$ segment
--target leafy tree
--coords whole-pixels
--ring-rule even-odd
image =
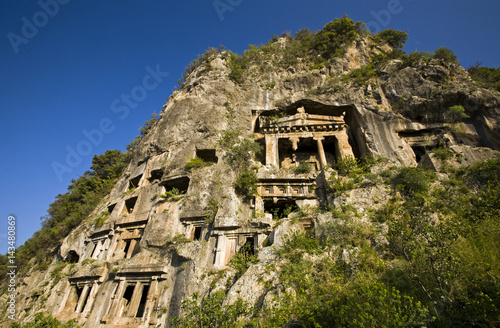
[[[433,58],[438,59],[440,59],[446,62],[454,64],[459,64],[459,62],[457,59],[457,57],[451,50],[444,47],[439,47],[441,48],[435,49],[433,54]]]
[[[362,28],[365,24],[361,22],[355,22],[344,14],[343,18],[338,19],[338,18],[324,26],[322,31],[317,34],[313,42],[313,47],[321,54],[323,58],[339,57],[343,55],[343,47],[351,44],[361,32]]]
[[[151,120],[146,121],[142,127],[140,128],[140,132],[141,138],[142,138],[148,134],[151,130],[154,125],[159,119],[159,118],[158,114],[154,113],[153,113],[150,119]]]
[[[400,49],[403,48],[408,38],[408,34],[406,32],[394,30],[395,29],[390,28],[380,32],[376,35],[376,39],[382,40],[388,43],[391,47]]]

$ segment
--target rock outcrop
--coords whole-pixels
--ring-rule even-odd
[[[362,214],[375,195],[383,202],[386,191],[379,187],[368,188],[354,195],[334,198],[328,191],[325,176],[331,174],[335,161],[351,157],[382,156],[395,165],[428,167],[439,171],[440,165],[430,150],[444,146],[463,157],[452,160],[455,167],[493,156],[500,147],[499,112],[499,93],[476,87],[463,68],[435,60],[426,65],[403,67],[400,60],[388,60],[377,77],[360,84],[343,77],[369,63],[371,56],[390,50],[368,38],[360,38],[346,51],[344,56],[323,67],[313,69],[300,62],[293,67],[272,69],[265,73],[250,69],[245,83],[239,84],[230,79],[227,52],[217,54],[190,74],[183,87],[175,91],[164,106],[159,120],[137,147],[128,166],[111,192],[94,211],[93,215],[65,238],[55,259],[46,273],[32,272],[23,280],[18,301],[22,321],[29,321],[38,311],[44,311],[63,321],[73,319],[87,327],[167,327],[172,317],[180,315],[182,302],[195,292],[202,296],[214,290],[226,289],[226,304],[231,304],[241,297],[253,305],[266,299],[266,289],[259,276],[272,281],[273,273],[266,272],[266,265],[275,261],[275,253],[291,230],[312,231],[315,226],[332,218],[329,214],[306,213],[308,209],[329,203],[338,206],[350,199]],[[233,144],[241,144],[246,139],[255,140],[264,151],[256,157],[247,159],[244,170],[232,161],[230,149],[220,142],[229,131],[234,132]],[[255,169],[258,179],[255,196],[243,196],[234,189],[238,175],[248,169]],[[240,251],[255,255],[261,260],[236,279],[229,262]],[[449,115],[449,107],[463,105],[469,118],[457,119]],[[184,165],[193,158],[199,158],[209,164],[189,169]],[[101,227],[95,225],[95,216],[105,211],[110,215]],[[62,267],[57,279],[50,273],[62,261],[73,263]],[[291,220],[290,211],[298,208],[303,209],[302,217]]]

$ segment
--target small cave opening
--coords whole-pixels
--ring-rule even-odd
[[[264,200],[264,212],[272,214],[274,220],[285,218],[291,213],[299,208],[295,200],[291,199],[279,200],[275,203],[272,198]]]
[[[196,149],[196,157],[201,159],[205,162],[213,163],[217,163],[218,162],[218,158],[216,155],[216,149]]]
[[[177,189],[179,194],[185,194],[187,191],[189,187],[190,180],[187,176],[184,176],[180,177],[165,181],[161,184],[165,187],[165,192],[169,192],[173,191],[174,188]]]
[[[202,234],[202,228],[201,226],[197,226],[196,228],[195,226],[193,238],[194,241],[198,241],[201,240]]]
[[[156,181],[160,181],[163,176],[163,172],[164,173],[162,169],[156,169],[151,171],[149,179],[148,179],[150,183],[154,183]]]
[[[424,146],[416,145],[414,145],[411,147],[415,155],[416,162],[419,163],[422,158],[426,153],[426,150]]]
[[[138,187],[139,185],[139,183],[142,177],[142,173],[134,178],[130,179],[129,182],[128,190],[131,190]]]
[[[65,259],[65,262],[72,263],[78,263],[80,258],[77,252],[73,250],[70,250],[67,255]]]
[[[132,197],[134,198],[127,199],[125,202],[125,207],[126,211],[130,214],[132,213],[136,204],[137,200],[138,197]]]
[[[110,214],[111,214],[116,206],[116,203],[112,204],[107,207],[109,215]]]

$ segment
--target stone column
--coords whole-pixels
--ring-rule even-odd
[[[130,258],[132,255],[136,246],[137,242],[137,240],[136,239],[132,239],[131,238],[130,243],[126,256],[125,254],[125,258]]]
[[[277,167],[279,167],[279,159],[278,142],[278,138],[276,134],[266,134],[265,136],[266,150],[266,165],[273,165]]]
[[[134,290],[128,309],[126,316],[129,317],[135,317],[137,313],[142,295],[143,290],[144,286],[141,282],[137,282],[135,286]]]
[[[115,291],[110,300],[111,304],[107,314],[103,317],[103,320],[107,321],[113,318],[118,314],[117,312],[119,309],[120,302],[123,296],[124,290],[126,286],[126,284],[125,280],[120,280],[115,290]]]
[[[261,196],[256,196],[255,199],[254,209],[256,217],[258,215],[264,215],[264,202]],[[260,190],[259,190],[261,195],[263,192]]]
[[[77,304],[77,306],[75,310],[76,313],[82,312],[83,309],[82,309],[84,301],[85,301],[89,292],[90,288],[89,284],[85,284]]]
[[[346,130],[344,129],[345,130],[341,130],[335,135],[337,139],[338,147],[338,154],[339,159],[343,160],[347,158],[347,157],[351,157],[354,158],[354,155],[351,147],[348,140],[348,136]]]
[[[322,140],[324,140],[324,137],[316,137],[313,139],[317,141],[318,148],[318,152],[320,157],[321,169],[323,169],[327,166],[327,162],[325,153],[323,145]]]
[[[100,240],[96,240],[97,243],[95,247],[92,255],[91,256],[92,259],[99,259],[99,257],[102,247],[102,241]]]
[[[91,310],[94,299],[98,291],[99,285],[94,281],[90,290],[87,302],[86,303],[85,308],[82,309],[82,312],[84,312],[86,317],[90,310]]]

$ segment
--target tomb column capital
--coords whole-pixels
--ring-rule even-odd
[[[313,135],[313,140],[320,141],[322,141],[326,138],[322,135]]]
[[[300,138],[296,136],[292,136],[290,137],[289,138],[289,139],[292,144],[292,148],[294,151],[298,149],[298,143],[300,140]]]

